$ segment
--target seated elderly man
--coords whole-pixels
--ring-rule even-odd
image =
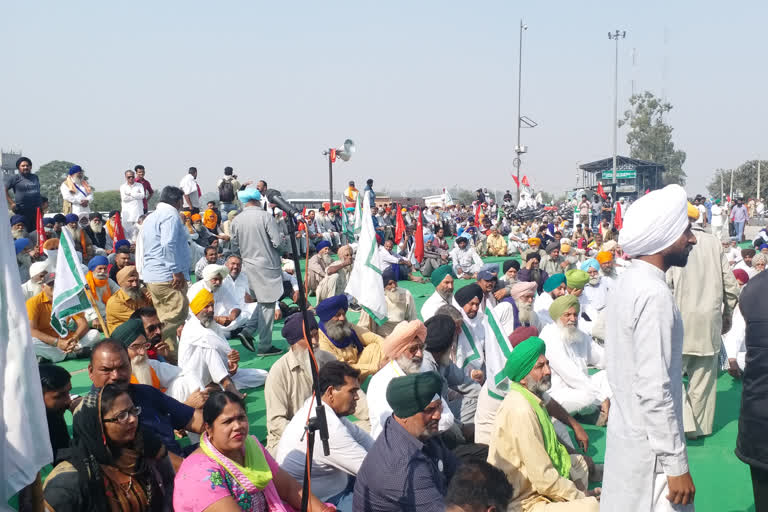
[[[95,251],[93,245],[81,227],[80,227],[78,215],[71,213],[65,216],[66,224],[63,229],[67,230],[74,244],[74,248],[77,254],[81,255],[84,263],[94,257]]]
[[[128,320],[134,312],[141,308],[152,306],[152,301],[150,293],[145,286],[141,286],[138,272],[134,266],[125,266],[117,275],[117,282],[120,288],[115,294],[111,296],[107,302],[106,309],[106,319],[107,327],[110,333],[119,325]]]
[[[542,257],[540,264],[540,268],[550,276],[557,273],[562,273],[569,268],[569,263],[560,255],[560,242],[554,241],[547,245],[546,250],[546,255]]]
[[[183,372],[183,377],[174,393],[174,398],[183,402],[195,391],[210,385],[214,388],[220,388],[240,396],[238,389],[259,387],[264,384],[267,372],[259,369],[240,369],[238,364],[240,358],[238,352],[230,347],[226,340],[213,329],[215,304],[213,292],[201,287],[190,300],[190,314],[183,329],[179,342],[178,363]]]
[[[30,276],[28,280],[22,284],[22,290],[24,295],[24,299],[27,300],[38,294],[42,291],[43,279],[48,274],[49,266],[47,261],[39,261],[31,264],[29,271]]]
[[[421,372],[426,332],[426,328],[422,322],[418,321],[400,323],[393,332],[382,343],[382,350],[389,361],[371,378],[368,388],[371,434],[374,439],[380,435],[387,418],[391,415],[392,409],[386,398],[386,391],[390,381],[397,377]],[[445,431],[452,427],[454,419],[449,410],[441,421],[441,431]]]
[[[498,226],[494,225],[490,228],[490,232],[487,236],[486,243],[488,256],[496,256],[498,257],[507,255],[507,243],[499,232]]]
[[[545,341],[553,376],[550,393],[570,414],[589,415],[599,409],[600,413],[596,424],[601,427],[607,423],[611,392],[604,370],[589,376],[588,367],[604,368],[604,357],[603,348],[595,342],[592,338],[577,327],[577,320],[580,308],[578,298],[571,295],[564,295],[554,301],[550,308],[550,315],[554,323],[548,325],[541,331],[541,338]]]
[[[444,305],[453,305],[453,298],[454,280],[456,276],[450,264],[446,264],[434,269],[430,277],[430,281],[435,288],[435,292],[423,303],[421,310],[421,318],[425,321],[434,315],[437,310]]]
[[[325,269],[325,275],[317,286],[315,294],[318,302],[330,297],[344,293],[354,261],[352,247],[349,245],[344,245],[337,250],[338,260],[331,262]]]
[[[511,259],[507,259],[502,264],[502,273],[499,277],[499,283],[506,287],[508,289],[514,284],[518,281],[518,273],[520,269],[520,264],[517,260]]]
[[[615,259],[613,253],[606,251],[600,251],[595,257],[600,267],[600,272],[601,280],[606,288],[606,293],[613,288],[618,278],[618,275],[615,264]]]
[[[468,239],[462,235],[456,238],[454,248],[451,250],[450,255],[452,261],[454,272],[460,279],[475,279],[478,273],[483,265],[483,261],[474,248],[468,245]]]
[[[546,251],[541,248],[541,238],[537,237],[531,237],[527,239],[528,248],[524,250],[520,253],[522,260],[527,261],[528,255],[533,254],[538,254],[540,261],[546,255]]]
[[[483,295],[483,291],[477,283],[473,283],[458,290],[454,295],[454,299],[460,308],[462,319],[461,332],[457,343],[456,364],[472,378],[479,382],[483,380],[483,369],[485,362],[485,340],[487,324],[484,312],[479,309]]]
[[[435,372],[441,377],[443,384],[441,395],[449,407],[452,414],[463,425],[473,424],[476,411],[478,397],[481,385],[464,373],[451,359],[453,348],[458,340],[458,333],[456,329],[456,323],[453,317],[438,313],[425,322],[426,330],[425,347],[421,368],[422,372]]]
[[[285,321],[282,331],[282,335],[290,346],[290,350],[279,358],[271,367],[266,379],[264,392],[266,404],[267,428],[267,448],[272,454],[276,454],[277,445],[286,427],[307,398],[311,396],[313,383],[309,350],[310,342],[317,356],[318,340],[318,325],[313,315],[307,313],[310,329],[307,338],[304,334],[304,326],[301,312],[289,316]]]
[[[72,316],[65,320],[65,325],[58,325],[59,333],[51,325],[52,301],[55,278],[55,273],[48,273],[43,279],[42,291],[26,301],[26,307],[29,320],[35,353],[38,359],[46,359],[55,363],[66,359],[87,358],[91,352],[90,347],[97,343],[101,337],[96,329],[90,329],[83,313]]]
[[[541,257],[538,252],[532,252],[525,256],[525,264],[523,268],[521,268],[518,274],[518,280],[521,282],[535,282],[537,285],[537,292],[542,293],[544,284],[549,277],[548,273],[540,268]]]
[[[321,349],[331,353],[338,359],[346,362],[360,371],[363,380],[374,373],[379,369],[382,358],[381,345],[382,337],[363,327],[350,324],[346,317],[348,306],[348,298],[344,295],[339,295],[324,300],[316,305],[316,313],[320,319],[319,345]]]
[[[539,338],[531,337],[516,346],[508,358],[504,372],[507,379],[508,391],[496,413],[495,426],[490,440],[488,462],[505,472],[514,490],[512,509],[524,512],[535,512],[549,510],[599,511],[599,503],[595,497],[600,491],[587,491],[591,461],[580,455],[571,455],[558,439],[550,416],[542,405],[545,393],[550,388],[551,374],[545,353],[545,342]]]
[[[542,325],[538,315],[534,309],[533,305],[536,288],[536,283],[532,282],[519,282],[511,287],[509,299],[505,299],[503,303],[507,303],[511,304],[513,311],[513,329],[523,326],[533,326],[540,330]]]
[[[212,264],[205,267],[202,280],[198,281],[189,288],[187,296],[190,301],[203,289],[210,291],[213,295],[215,300],[214,319],[214,326],[223,337],[246,324],[250,317],[249,312],[241,310],[243,300],[236,296],[237,292],[232,281],[224,281],[230,274],[229,269],[223,265]]]
[[[365,310],[361,311],[360,317],[357,325],[364,327],[377,334],[383,337],[389,335],[400,322],[405,321],[417,320],[417,315],[415,301],[413,296],[410,291],[398,286],[394,271],[390,267],[382,272],[382,277],[384,284],[385,300],[387,304],[387,321],[379,325]]]
[[[30,271],[34,246],[28,238],[22,238],[14,240],[14,249],[21,283],[27,281],[30,277]]]
[[[595,327],[602,323],[602,314],[607,304],[608,286],[605,282],[609,281],[599,273],[600,269],[600,265],[596,259],[591,258],[582,263],[581,270],[587,272],[589,280],[583,291],[582,295],[579,298],[583,321],[581,326],[587,334],[592,335]]]
[[[95,301],[102,319],[106,317],[106,304],[114,293],[115,294],[121,289],[115,282],[109,279],[108,270],[109,263],[106,257],[101,255],[96,255],[88,263],[88,271],[85,276],[86,281],[92,297]],[[91,323],[92,327],[101,330],[101,325],[95,310],[92,308],[85,313],[87,321]]]
[[[104,223],[102,215],[96,211],[89,214],[89,224],[83,228],[83,231],[90,240],[94,248],[95,254],[106,255],[113,250],[113,242],[104,227]]]
[[[307,292],[310,295],[314,295],[319,284],[327,275],[326,270],[331,264],[333,260],[330,253],[331,249],[331,242],[323,240],[316,244],[316,253],[308,261],[306,270]]]
[[[549,308],[554,300],[566,293],[566,281],[565,274],[560,273],[550,276],[544,284],[542,293],[536,297],[533,306],[534,311],[537,315],[542,327],[552,322],[549,316]]]
[[[358,473],[354,489],[354,510],[364,510],[368,512],[443,512],[445,508],[444,498],[447,492],[447,485],[458,467],[458,461],[437,435],[443,406],[440,397],[443,382],[437,374],[429,372],[394,378],[387,387],[386,400],[393,409],[393,414],[387,418],[381,434],[370,449]]]
[[[339,510],[352,510],[353,492],[356,476],[374,441],[369,434],[350,421],[347,417],[355,413],[360,385],[359,379],[360,373],[342,361],[330,361],[319,370],[319,386],[323,394],[320,398],[327,420],[330,454],[326,456],[320,443],[315,443],[311,466],[312,493],[324,502],[333,504]],[[278,445],[276,459],[282,469],[298,481],[302,481],[307,458],[305,426],[308,418],[315,416],[317,402],[309,396],[285,429]]]

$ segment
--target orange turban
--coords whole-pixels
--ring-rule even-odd
[[[193,214],[191,217],[191,219],[193,222],[202,220],[201,219],[201,216],[198,214]]]
[[[416,341],[424,342],[427,334],[427,329],[423,322],[416,320],[411,321],[404,321],[397,324],[391,334],[384,339],[382,343],[382,352],[391,359],[395,359],[404,353],[410,345]]]
[[[59,239],[53,238],[48,238],[43,244],[43,249],[50,250],[57,250],[59,247]]]
[[[605,251],[601,251],[596,255],[596,259],[601,265],[609,262],[613,260],[613,256],[611,252]]]
[[[214,300],[214,296],[210,291],[205,288],[201,288],[200,290],[190,302],[190,309],[196,316],[203,309],[210,304],[213,304]]]
[[[529,246],[532,245],[540,245],[541,243],[541,239],[537,237],[532,237],[527,240]]]

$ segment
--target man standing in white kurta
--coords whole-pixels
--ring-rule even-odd
[[[135,225],[141,215],[143,215],[143,202],[146,193],[142,184],[135,182],[135,175],[134,171],[129,170],[125,172],[126,182],[120,186],[121,206],[121,211],[120,215],[126,238],[130,240],[133,234]]]
[[[693,511],[695,489],[689,470],[683,427],[682,368],[683,327],[681,316],[665,280],[665,271],[674,266],[684,266],[695,241],[687,215],[687,197],[684,189],[675,184],[642,196],[628,211],[618,240],[625,253],[633,258],[633,263],[618,279],[607,300],[606,371],[613,394],[609,415],[601,509],[609,511]]]

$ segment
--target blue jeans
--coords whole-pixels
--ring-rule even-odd
[[[221,202],[219,208],[222,218],[222,222],[228,220],[227,216],[230,211],[236,211],[239,209],[235,203],[229,203]]]
[[[354,487],[356,478],[350,475],[347,487],[340,493],[327,499],[327,503],[333,504],[339,512],[353,512],[353,505]]]
[[[744,229],[745,223],[744,221],[740,222],[734,221],[735,228],[736,232],[736,236],[735,237],[738,242],[741,242],[743,238]]]

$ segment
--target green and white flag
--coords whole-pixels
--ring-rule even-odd
[[[341,217],[342,225],[342,231],[347,239],[347,243],[353,243],[355,239],[354,234],[354,225],[349,223],[348,213],[344,205],[344,198],[342,194],[342,199],[341,203],[342,207]]]
[[[70,317],[87,310],[92,307],[86,295],[85,287],[87,286],[80,261],[73,241],[67,229],[62,229],[59,241],[59,245],[52,302],[51,326],[60,336],[65,337],[69,334],[65,321]]]
[[[362,224],[362,210],[361,199],[362,193],[359,192],[357,195],[354,216],[355,214],[354,229],[354,235],[358,236],[361,234]],[[368,202],[367,195],[366,196],[366,202]]]
[[[361,231],[354,263],[345,292],[356,298],[359,305],[380,325],[387,321],[387,306],[382,278],[381,261],[377,246],[376,236],[372,220],[370,203],[366,193],[361,219]]]

